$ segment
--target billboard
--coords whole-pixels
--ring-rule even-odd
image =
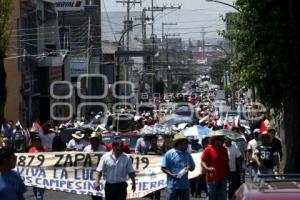
[[[79,11],[84,10],[85,1],[83,0],[54,0],[55,5],[56,9],[56,11],[60,12],[63,11]]]

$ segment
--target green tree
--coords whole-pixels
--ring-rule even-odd
[[[4,61],[5,55],[8,45],[10,34],[10,20],[9,22],[10,13],[13,1],[9,0],[0,0],[0,123],[1,125],[3,118],[4,120],[4,112],[7,95],[6,82],[6,74],[4,66]]]
[[[285,142],[286,163],[285,168],[285,172],[300,173],[300,119],[299,115],[300,111],[300,98],[299,94],[300,90],[300,69],[299,58],[300,38],[299,40],[300,30],[299,22],[300,16],[300,12],[297,12],[296,0],[270,0],[266,1],[256,0],[236,0],[235,5],[242,11],[227,18],[226,21],[234,26],[234,29],[224,34],[228,38],[234,42],[239,53],[238,58],[234,60],[231,65],[234,72],[238,72],[239,76],[237,81],[250,88],[253,86],[257,87],[258,96],[263,103],[268,106],[278,108],[283,107],[284,115],[284,126],[285,132],[284,136]]]

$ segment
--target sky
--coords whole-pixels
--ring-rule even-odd
[[[217,30],[221,30],[225,29],[225,25],[220,16],[225,14],[225,13],[234,11],[234,9],[224,5],[212,2],[207,2],[204,0],[154,0],[154,6],[175,6],[182,5],[182,8],[179,10],[167,10],[163,12],[155,12],[154,31],[158,38],[161,38],[162,32],[162,22],[178,23],[177,25],[165,26],[165,34],[180,34],[180,37],[187,41],[190,37],[193,41],[202,40],[202,32],[205,32],[204,39],[210,41],[222,38],[218,35]],[[102,12],[118,11],[122,11],[126,12],[126,5],[118,3],[114,0],[102,0]],[[143,7],[149,7],[151,4],[151,0],[142,0],[142,7],[138,4],[130,10],[134,11],[141,11]],[[231,4],[233,4],[234,0],[221,0],[224,2]],[[146,33],[151,34],[151,26],[149,26]],[[151,17],[151,13],[147,12],[148,16]],[[139,23],[138,21],[133,23]]]

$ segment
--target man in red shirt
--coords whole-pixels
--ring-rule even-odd
[[[29,149],[29,151],[27,152],[31,153],[46,152],[48,152],[48,148],[44,146],[42,146],[41,139],[38,135],[35,135],[33,138],[32,145]]]
[[[207,171],[206,176],[206,181],[207,183],[209,200],[227,200],[227,177],[229,174],[229,159],[227,151],[225,147],[223,146],[225,138],[223,133],[220,131],[215,131],[211,138],[210,145],[205,149],[202,155],[201,161],[201,165],[203,169]]]
[[[122,140],[121,140],[122,144],[122,148],[124,153],[129,154],[131,153],[129,145],[126,141]],[[106,145],[109,152],[110,151],[112,150],[112,143],[110,143]],[[119,136],[114,136],[114,138],[120,138],[121,139],[121,137]]]

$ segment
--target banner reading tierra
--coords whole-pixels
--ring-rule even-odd
[[[44,188],[52,190],[68,192],[84,195],[91,195],[104,196],[104,187],[105,181],[102,179],[100,186],[100,191],[95,191],[95,171],[98,164],[103,153],[66,152],[50,152],[48,153],[21,153],[17,154],[17,165],[15,170],[19,172],[24,181],[27,186],[32,186]],[[130,157],[132,161],[134,169],[136,170],[136,190],[133,194],[129,186],[127,198],[141,198],[152,192],[166,187],[166,175],[161,171],[161,167],[162,156],[147,156],[131,154]],[[197,177],[200,173],[200,161],[201,153],[191,154],[196,164],[196,167],[194,171],[189,173],[189,178]],[[131,184],[130,179],[127,184]]]

